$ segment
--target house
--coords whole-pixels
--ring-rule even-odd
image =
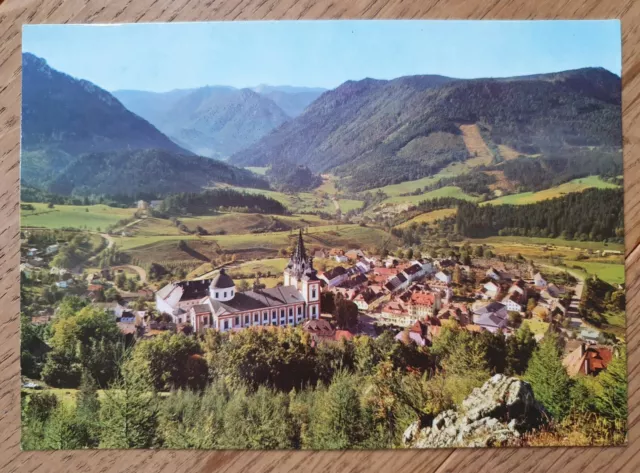
[[[27,251],[27,256],[29,257],[33,257],[37,255],[38,253],[38,249],[36,248],[29,248]]]
[[[512,292],[505,297],[502,302],[506,307],[508,311],[523,312],[526,306],[525,306],[523,301],[524,297],[520,294],[516,292]]]
[[[498,302],[492,302],[487,305],[474,310],[473,313],[473,323],[491,332],[497,332],[497,331],[507,327],[508,315],[507,309],[505,305]]]
[[[222,268],[216,278],[203,280],[171,282],[156,292],[155,299],[158,312],[168,314],[175,324],[189,322],[197,332],[210,327],[225,332],[234,331],[253,326],[295,326],[311,319],[318,319],[321,313],[320,296],[320,281],[313,266],[311,258],[307,257],[301,230],[296,247],[284,271],[284,285],[262,289],[255,287],[251,291],[238,292],[232,278]]]
[[[413,292],[407,305],[410,315],[419,318],[424,318],[431,317],[440,310],[442,305],[441,300],[441,296],[439,293],[425,292]]]
[[[143,200],[139,200],[137,203],[137,209],[140,210],[144,211],[148,210],[149,206],[149,203]]]
[[[495,281],[510,281],[514,278],[511,274],[504,271],[500,271],[493,267],[492,267],[486,272],[486,276],[494,280]]]
[[[409,314],[408,308],[404,302],[399,298],[393,298],[382,306],[380,316],[383,321],[395,325],[403,327],[408,327],[417,321],[417,318]]]
[[[314,252],[313,257],[316,259],[324,259],[328,257],[330,255],[324,250],[318,250]]]
[[[31,264],[35,266],[40,267],[44,266],[45,263],[43,258],[38,256],[34,256],[30,261]]]
[[[480,294],[483,299],[496,299],[500,291],[500,286],[495,283],[493,279],[483,285],[483,288]]]
[[[90,284],[87,286],[87,290],[90,292],[95,292],[103,290],[103,285],[99,284]]]
[[[302,326],[302,330],[310,334],[316,343],[323,342],[339,341],[343,339],[350,340],[353,338],[353,334],[346,330],[337,330],[332,327],[329,322],[323,319],[306,320]]]
[[[65,289],[69,287],[69,285],[74,281],[71,279],[69,280],[59,281],[54,284],[59,288],[64,289]]]
[[[109,313],[113,315],[116,319],[122,317],[123,313],[128,310],[126,306],[121,304],[116,301],[111,302],[93,303],[94,307],[104,310]]]
[[[557,299],[561,298],[566,292],[564,288],[560,288],[552,283],[546,286],[546,288],[541,293],[542,296],[548,299],[552,298]]]
[[[325,282],[328,287],[333,287],[338,285],[347,279],[349,276],[347,269],[341,266],[336,266],[336,267],[328,271],[318,273],[317,277],[321,280]]]
[[[612,349],[606,347],[588,346],[582,342],[578,347],[567,355],[563,360],[563,364],[567,370],[567,373],[571,376],[576,376],[580,374],[596,376],[602,371],[607,368],[613,357]]]
[[[53,267],[50,268],[50,274],[55,275],[60,275],[58,276],[63,277],[68,274],[69,274],[69,271],[66,269],[53,266]]]
[[[151,200],[149,203],[149,207],[154,210],[158,210],[161,208],[163,200]]]
[[[352,301],[357,305],[358,309],[364,311],[369,309],[369,304],[378,298],[381,294],[377,291],[374,290],[369,287],[358,294]]]
[[[384,287],[386,289],[390,292],[395,292],[404,289],[409,286],[409,281],[405,275],[401,272],[396,275],[388,280]]]
[[[50,255],[55,254],[57,253],[59,249],[59,245],[57,244],[54,244],[47,246],[45,250],[45,254]]]
[[[417,321],[407,330],[401,331],[396,335],[395,339],[405,344],[408,344],[412,342],[419,346],[431,345],[431,337],[429,331],[429,325],[421,321]]]
[[[447,284],[451,283],[451,275],[448,273],[444,271],[440,271],[435,274],[435,278],[439,281]]]
[[[439,270],[452,269],[457,263],[454,259],[450,258],[443,258],[445,259],[436,260],[436,265]]]
[[[467,307],[461,304],[455,305],[449,305],[442,308],[442,310],[436,313],[436,318],[441,321],[445,320],[449,320],[457,322],[461,327],[465,327],[472,324],[472,317]]]
[[[20,269],[21,273],[25,274],[25,275],[28,279],[36,268],[32,265],[28,263],[23,263],[21,264],[20,265]]]
[[[535,287],[540,288],[544,288],[548,285],[546,281],[542,276],[540,272],[537,272],[534,276],[533,278]]]
[[[371,263],[363,259],[364,260],[359,260],[354,267],[360,272],[363,274],[367,274],[371,271],[372,267]]]
[[[345,254],[346,257],[353,261],[356,261],[365,256],[363,251],[359,249],[354,249],[347,251]]]

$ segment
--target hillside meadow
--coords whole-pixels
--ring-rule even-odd
[[[122,209],[103,205],[78,206],[68,205],[56,205],[52,208],[48,208],[48,204],[42,203],[31,203],[35,210],[21,210],[21,227],[65,228],[70,227],[92,230],[103,230],[107,227],[114,224],[123,219],[131,218],[135,214],[135,209],[131,208]]]

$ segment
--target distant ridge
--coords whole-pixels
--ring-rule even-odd
[[[401,77],[393,80],[366,79],[346,82],[335,89],[324,93],[309,106],[302,115],[284,124],[251,146],[233,155],[230,161],[243,166],[265,166],[280,160],[306,165],[316,172],[332,172],[344,178],[350,190],[362,190],[432,175],[450,163],[472,159],[461,136],[460,125],[476,124],[483,138],[498,160],[501,156],[497,146],[505,145],[516,153],[550,156],[560,151],[565,155],[575,153],[592,154],[603,148],[619,149],[621,145],[621,82],[618,76],[602,68],[586,68],[576,70],[514,78],[458,79],[434,75]]]

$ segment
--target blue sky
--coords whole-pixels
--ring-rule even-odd
[[[158,91],[214,85],[246,87],[262,84],[304,86],[333,88],[347,80],[357,80],[367,77],[386,79],[415,74],[440,74],[460,78],[497,77],[558,71],[590,66],[602,67],[621,75],[621,44],[619,21],[401,21],[353,21],[158,23],[118,25],[25,25],[23,29],[23,50],[45,58],[52,67],[77,77],[87,79],[108,90],[131,89]]]

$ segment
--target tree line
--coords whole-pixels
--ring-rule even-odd
[[[167,196],[162,203],[159,214],[165,217],[188,214],[199,215],[213,215],[222,209],[228,208],[243,209],[251,212],[275,214],[285,214],[289,213],[284,205],[278,201],[265,195],[238,191],[228,188],[216,188],[197,193],[180,193]]]
[[[466,202],[459,203],[455,219],[457,233],[469,237],[484,237],[496,235],[510,235],[573,239],[596,241],[622,241],[624,233],[623,191],[619,189],[588,189],[583,192],[574,193],[537,203],[525,205],[482,205]]]

